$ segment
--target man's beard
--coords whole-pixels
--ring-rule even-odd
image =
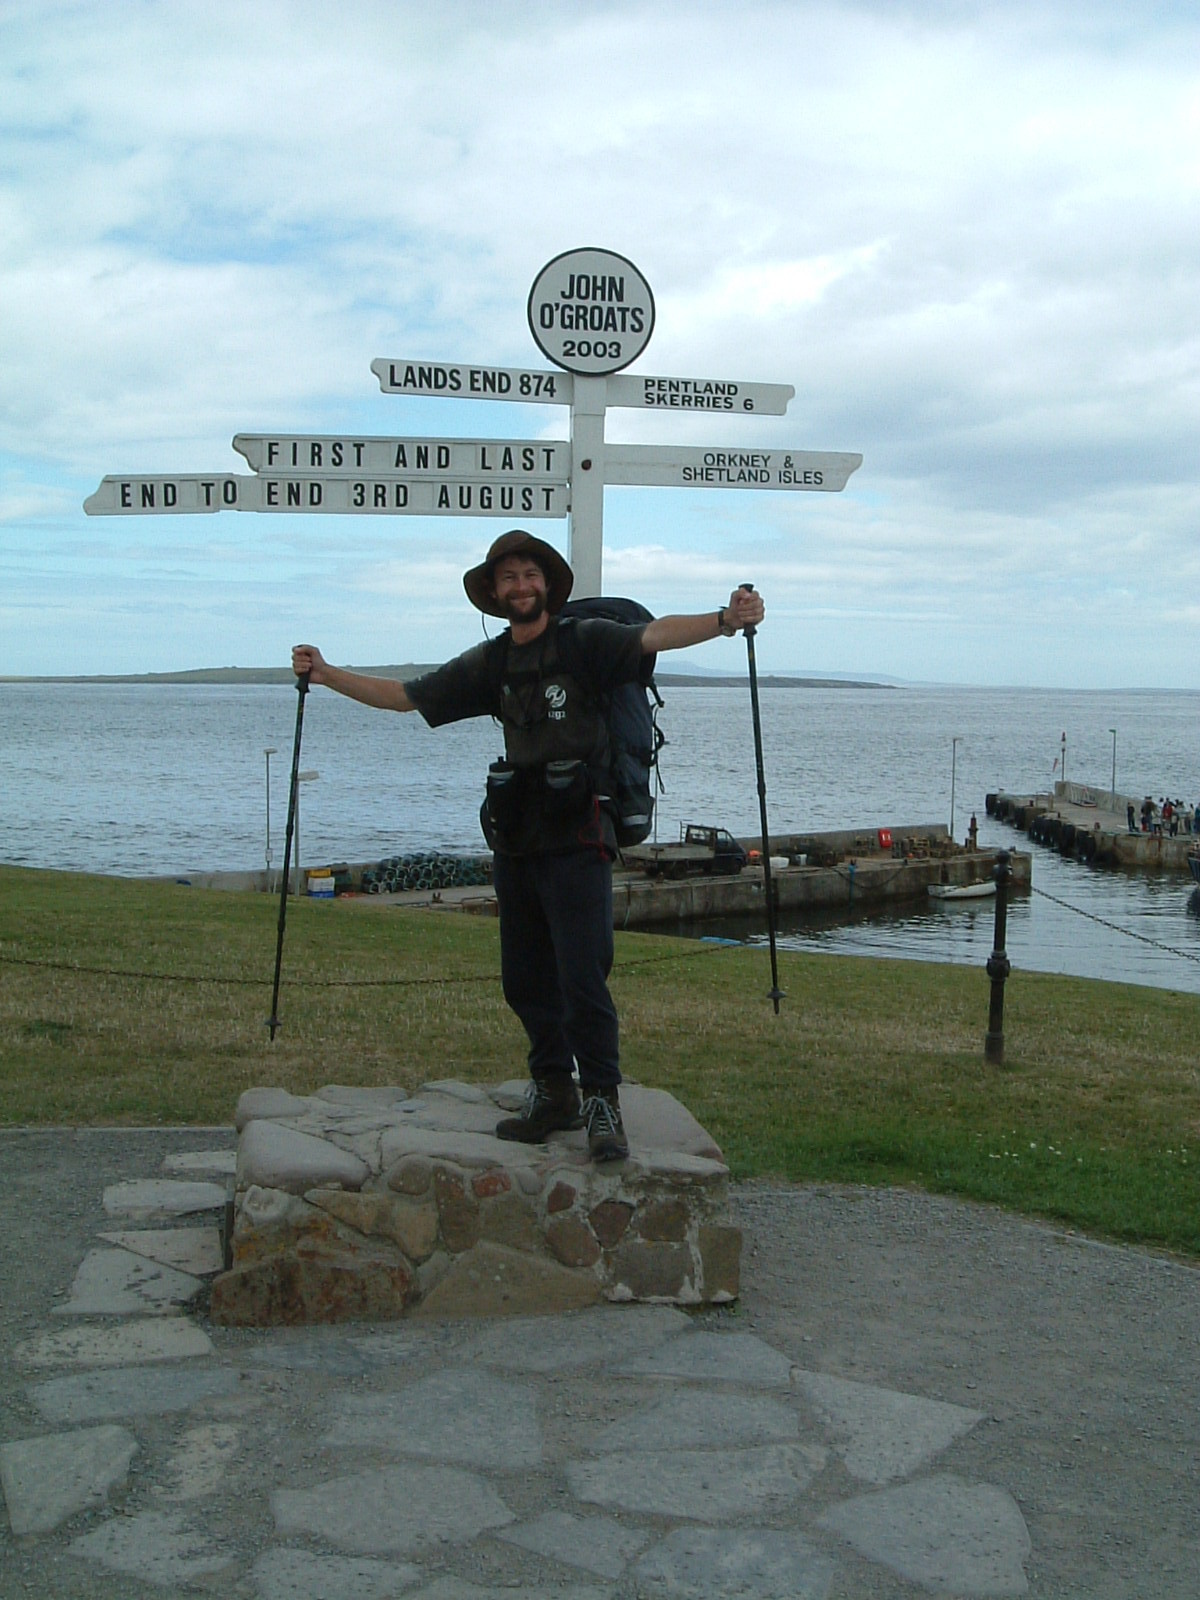
[[[527,624],[538,621],[546,610],[546,595],[536,593],[531,596],[521,597],[519,601],[514,597],[510,597],[505,604],[505,615],[508,623]]]

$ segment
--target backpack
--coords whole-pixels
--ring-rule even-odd
[[[653,676],[656,657],[645,655],[638,680],[621,685],[596,699],[607,728],[608,766],[605,798],[610,802],[617,844],[622,848],[644,841],[652,830],[654,802],[652,775],[657,769],[659,752],[666,740],[656,722],[656,709],[664,705]],[[631,625],[653,621],[653,615],[638,602],[626,599],[596,597],[567,602],[560,611],[556,633],[558,656],[565,670],[575,675],[579,660],[573,648],[573,620],[603,619]],[[492,642],[491,660],[498,682],[504,671],[508,630]]]
[[[640,843],[648,837],[653,826],[654,794],[652,780],[657,774],[659,752],[666,740],[657,724],[656,711],[664,705],[654,680],[655,656],[646,655],[638,680],[619,685],[601,701],[608,728],[610,796],[615,808],[614,819],[617,843],[623,848]],[[561,609],[558,635],[565,666],[571,667],[570,629],[562,626],[563,620],[596,618],[628,624],[652,622],[653,614],[636,601],[621,598],[596,597],[568,601]]]

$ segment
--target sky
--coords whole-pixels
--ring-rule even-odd
[[[525,319],[530,285],[552,256],[589,245],[627,256],[654,291],[655,333],[630,373],[795,385],[786,416],[673,415],[609,408],[608,441],[861,452],[864,463],[841,494],[623,487],[605,491],[603,588],[664,612],[716,609],[739,581],[754,581],[768,609],[757,643],[758,668],[964,684],[1190,688],[1200,679],[1200,215],[1200,9],[1150,0],[992,0],[520,0],[320,0],[106,0],[105,5],[0,1],[0,676],[281,665],[301,639],[343,664],[441,660],[482,636],[460,579],[507,524],[489,519],[280,515],[86,517],[82,503],[106,473],[249,471],[230,443],[236,432],[564,439],[566,408],[382,395],[369,363],[381,357],[547,369]],[[688,653],[692,666],[740,669],[742,642],[719,640]],[[545,520],[531,529],[566,551],[567,523]]]

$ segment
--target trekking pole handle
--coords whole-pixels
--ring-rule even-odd
[[[756,636],[756,625],[750,624],[743,629],[745,636],[749,639]],[[738,587],[744,591],[753,592],[754,586],[752,582],[742,582]]]

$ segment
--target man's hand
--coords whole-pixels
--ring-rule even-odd
[[[764,617],[764,605],[761,597],[756,590],[740,587],[734,590],[725,609],[726,622],[739,630],[760,624]]]
[[[318,648],[309,645],[300,645],[292,648],[292,669],[298,678],[308,674],[310,686],[318,686],[327,681],[327,664]]]

